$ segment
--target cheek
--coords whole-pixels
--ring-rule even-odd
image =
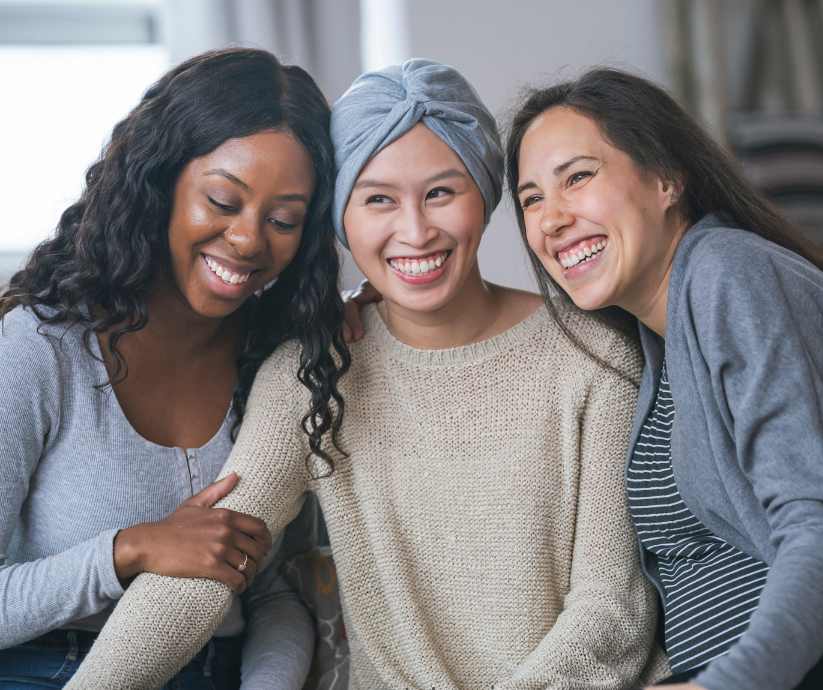
[[[278,235],[271,244],[273,256],[273,263],[278,274],[288,267],[294,259],[300,248],[302,237],[302,231],[291,235]]]
[[[545,236],[539,226],[539,217],[535,214],[524,214],[524,221],[526,241],[529,247],[545,265],[545,257],[547,256],[545,246]]]
[[[357,209],[346,212],[344,216],[344,225],[351,255],[358,266],[368,265],[382,261],[381,250],[386,241],[388,220],[387,216],[370,213],[364,209]]]

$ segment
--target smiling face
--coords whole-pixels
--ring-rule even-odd
[[[362,271],[387,302],[415,312],[433,312],[450,304],[460,292],[471,275],[477,276],[477,252],[484,226],[484,202],[480,191],[456,153],[422,124],[418,125],[374,156],[362,170],[354,187],[344,214],[343,221],[353,258]]]
[[[209,318],[222,318],[234,312],[247,298],[281,273],[297,254],[314,184],[312,161],[304,148],[290,133],[283,131],[265,131],[241,138],[228,140],[210,153],[188,163],[177,180],[168,232],[171,266],[176,290],[195,314]]]
[[[567,293],[578,307],[589,310],[617,305],[642,318],[665,293],[672,256],[685,227],[674,208],[677,196],[676,186],[640,169],[629,156],[609,143],[593,120],[566,107],[553,107],[535,118],[526,131],[519,149],[518,199],[523,212],[528,243],[555,282]]]

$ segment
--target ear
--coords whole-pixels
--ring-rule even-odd
[[[661,202],[665,211],[675,207],[681,199],[683,190],[683,183],[681,178],[678,177],[673,179],[658,179],[658,189]]]

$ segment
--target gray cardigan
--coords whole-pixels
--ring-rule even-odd
[[[201,448],[182,449],[160,446],[141,437],[130,424],[111,389],[97,390],[95,384],[107,381],[106,367],[85,350],[80,329],[44,325],[30,311],[17,307],[5,316],[0,327],[0,648],[13,647],[55,628],[100,630],[123,591],[114,570],[113,539],[119,529],[141,522],[160,520],[214,480],[232,450],[230,428],[233,417],[229,415],[213,438]],[[236,596],[218,635],[247,634],[243,654],[243,689],[300,687],[307,671],[314,645],[313,625],[308,613],[277,573],[276,564],[262,570],[242,600]],[[89,341],[99,358],[96,338]]]
[[[707,216],[686,233],[675,254],[668,293],[665,353],[676,413],[672,436],[672,463],[677,485],[686,504],[712,532],[770,566],[767,584],[746,632],[728,654],[715,660],[694,681],[710,690],[789,690],[797,685],[823,654],[823,273],[804,259],[747,231],[722,226],[716,217]],[[646,359],[630,449],[637,441],[642,424],[652,404],[664,352],[664,341],[641,325],[641,341]],[[644,553],[643,563],[648,575],[661,590],[652,560]]]

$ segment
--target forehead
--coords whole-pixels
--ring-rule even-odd
[[[521,142],[519,159],[521,167],[528,167],[540,161],[546,161],[557,165],[572,156],[585,155],[603,157],[615,150],[604,138],[599,127],[594,120],[569,108],[563,107],[554,107],[538,115],[528,126]]]
[[[385,181],[398,179],[412,180],[418,177],[426,177],[448,168],[455,168],[464,173],[468,174],[461,159],[445,142],[422,123],[418,123],[410,130],[372,157],[361,171],[358,177]]]
[[[313,163],[304,146],[288,131],[264,131],[247,136],[228,140],[206,155],[191,161],[189,165],[193,172],[200,173],[215,168],[223,169],[241,178],[248,183],[304,185],[312,183],[313,177]]]

